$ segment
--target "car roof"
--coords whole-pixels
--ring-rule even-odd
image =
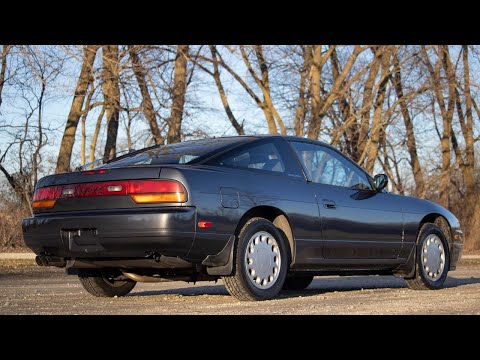
[[[314,143],[331,148],[336,149],[331,145],[322,141],[308,138],[289,135],[273,134],[259,134],[257,135],[239,135],[235,136],[215,137],[209,139],[213,139],[236,138],[253,138],[251,139],[259,138],[257,139],[264,138],[282,138],[288,141],[297,141]]]

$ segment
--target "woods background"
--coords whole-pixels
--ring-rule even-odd
[[[480,46],[429,46],[258,45],[250,46],[180,45],[148,45],[26,46],[2,45],[1,50],[0,77],[0,172],[0,247],[22,246],[20,220],[31,213],[31,200],[37,180],[48,173],[70,171],[97,158],[110,159],[121,151],[197,138],[240,134],[288,134],[323,140],[337,147],[372,174],[383,172],[390,177],[390,191],[432,199],[456,213],[467,233],[466,250],[480,249],[480,236],[476,230],[480,225],[478,146],[480,117]]]

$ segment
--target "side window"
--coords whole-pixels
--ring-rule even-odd
[[[234,168],[247,169],[256,169],[282,173],[285,172],[285,167],[283,162],[277,149],[273,143],[264,143],[266,144],[248,147],[241,150],[228,153],[226,155],[215,161],[216,165]]]
[[[359,189],[372,189],[366,175],[362,172],[346,159],[331,149],[313,144],[300,142],[290,142],[313,182],[322,184],[339,186],[343,187]]]

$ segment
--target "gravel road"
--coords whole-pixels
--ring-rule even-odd
[[[86,293],[75,276],[66,276],[63,270],[54,268],[43,268],[33,265],[32,260],[1,260],[0,265],[0,314],[475,314],[480,315],[480,260],[466,260],[454,271],[450,273],[444,289],[436,291],[413,291],[408,289],[403,280],[390,276],[317,277],[307,290],[298,292],[284,292],[275,300],[260,302],[240,302],[229,295],[220,281],[216,284],[212,282],[200,282],[195,285],[182,282],[166,282],[150,284],[138,284],[129,296],[122,298],[96,298]]]

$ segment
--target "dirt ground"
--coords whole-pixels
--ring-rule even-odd
[[[480,260],[464,260],[456,271],[450,272],[444,289],[436,291],[414,291],[407,288],[403,280],[391,276],[317,277],[307,290],[296,292],[282,292],[277,299],[263,302],[241,302],[230,296],[220,281],[216,284],[212,282],[200,282],[195,285],[182,282],[166,282],[150,284],[138,284],[131,294],[123,298],[95,298],[88,294],[81,286],[76,277],[66,275],[62,269],[37,267],[31,260],[1,260],[0,265],[0,314],[475,314],[480,315]]]

